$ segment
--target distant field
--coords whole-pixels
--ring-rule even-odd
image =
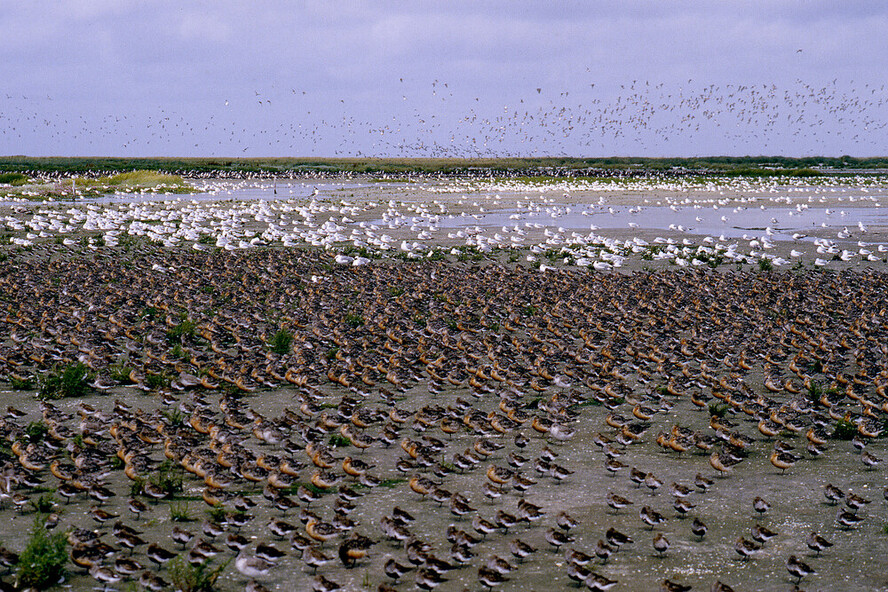
[[[48,175],[103,175],[136,170],[149,170],[184,175],[255,176],[348,175],[359,174],[421,175],[568,176],[639,176],[649,174],[671,174],[676,175],[710,173],[758,176],[788,175],[807,176],[826,173],[863,172],[888,168],[888,158],[814,157],[799,158],[769,157],[633,158],[515,158],[493,159],[441,159],[411,158],[397,159],[351,158],[334,159],[322,158],[185,158],[46,157],[0,156],[0,173],[18,173]]]

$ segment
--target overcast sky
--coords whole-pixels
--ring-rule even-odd
[[[0,18],[0,154],[143,156],[573,156],[814,155],[885,155],[888,151],[888,3],[865,1],[565,1],[315,1],[32,0],[4,3]]]

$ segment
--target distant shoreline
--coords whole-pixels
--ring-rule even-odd
[[[0,156],[0,172],[12,172],[51,177],[80,176],[100,176],[135,170],[149,170],[191,177],[248,178],[325,178],[352,177],[366,175],[400,177],[434,176],[441,177],[618,177],[732,175],[757,177],[865,174],[883,174],[888,171],[888,157],[859,158],[843,157],[719,157],[651,158],[615,157],[607,158],[570,158],[564,157],[480,159],[394,158],[132,158],[110,157],[48,157]]]

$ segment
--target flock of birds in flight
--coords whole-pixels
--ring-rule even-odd
[[[790,148],[803,154],[877,152],[885,143],[885,107],[888,96],[885,85],[851,82],[847,87],[837,80],[815,85],[798,80],[791,84],[699,84],[692,79],[680,85],[633,80],[612,91],[601,91],[593,82],[580,89],[553,90],[538,86],[504,104],[458,91],[456,85],[434,79],[424,90],[402,78],[378,103],[349,97],[333,99],[315,90],[269,88],[215,100],[213,104],[201,104],[200,115],[177,106],[158,106],[152,114],[80,112],[62,109],[60,100],[6,94],[0,101],[0,142],[16,152],[33,145],[35,151],[57,153],[60,148],[79,154],[151,155],[173,151],[205,156],[308,155],[351,157],[500,157],[701,151],[742,153],[785,152]]]

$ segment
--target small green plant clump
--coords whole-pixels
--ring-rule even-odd
[[[763,258],[758,260],[759,270],[765,272],[773,270],[773,264],[770,259]]]
[[[60,532],[51,534],[44,526],[45,516],[38,516],[35,520],[28,544],[20,556],[17,568],[18,588],[44,590],[57,584],[61,579],[64,573],[64,567],[68,559],[66,534]]]
[[[36,512],[40,514],[48,514],[53,511],[57,504],[57,503],[52,493],[45,493],[36,499],[32,499],[30,502]]]
[[[42,421],[35,421],[28,424],[25,429],[25,434],[27,435],[29,443],[37,443],[43,440],[48,432],[48,426]]]
[[[181,492],[183,488],[183,471],[181,467],[168,459],[158,466],[157,470],[149,477],[149,481],[169,495],[170,494]]]
[[[13,390],[30,390],[34,388],[34,383],[30,378],[24,377],[18,377],[14,375],[10,377],[10,383]]]
[[[858,431],[855,425],[851,421],[843,420],[838,420],[832,437],[841,440],[852,440]]]
[[[365,323],[365,319],[361,315],[353,313],[346,314],[344,319],[345,323],[353,327],[357,328]]]
[[[112,380],[122,384],[129,384],[133,382],[130,376],[132,372],[132,368],[122,361],[121,363],[115,364],[109,366],[109,375]]]
[[[183,502],[170,505],[170,517],[173,522],[190,522],[195,519],[189,514],[189,507],[187,502]]]
[[[71,397],[80,397],[88,394],[91,374],[86,365],[80,362],[75,362],[63,368],[55,368],[42,377],[40,383],[39,398],[44,399],[59,399]]]
[[[179,555],[169,562],[169,572],[170,578],[176,590],[183,592],[212,592],[215,588],[216,581],[229,562],[227,562],[216,567],[212,567],[212,560],[210,559],[198,565],[194,565],[185,560],[184,555]]]
[[[182,344],[186,338],[194,338],[196,330],[196,323],[188,318],[182,318],[178,324],[168,330],[166,336],[168,341],[172,344]]]
[[[713,402],[708,405],[709,415],[719,418],[723,418],[730,407],[730,405],[726,403],[717,403]]]
[[[5,173],[0,173],[0,184],[6,184],[14,186],[18,186],[26,184],[31,180],[27,175],[15,172],[7,172]]]
[[[284,328],[279,329],[273,337],[269,347],[272,352],[279,355],[285,355],[290,353],[292,344],[294,337],[291,333]]]
[[[342,447],[346,447],[350,445],[350,441],[342,435],[338,434],[332,434],[329,439],[328,445],[335,448]]]

